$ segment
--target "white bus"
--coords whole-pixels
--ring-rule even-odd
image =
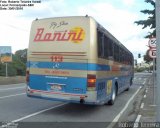
[[[125,47],[113,36],[104,28],[91,17],[87,16],[76,16],[74,17],[62,17],[54,18],[38,19],[33,21],[30,33],[30,36],[28,52],[26,77],[27,83],[27,95],[30,97],[53,100],[86,104],[104,104],[108,103],[113,105],[117,95],[125,90],[128,90],[132,83],[133,77],[133,56],[131,52]]]

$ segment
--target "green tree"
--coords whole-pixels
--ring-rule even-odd
[[[15,52],[16,57],[17,57],[25,64],[27,61],[27,49],[23,49],[25,50],[19,50]]]
[[[12,63],[7,63],[8,72],[8,76],[13,76],[17,75],[16,69],[14,67]],[[0,66],[0,76],[5,76],[6,74],[6,64],[5,63],[1,63]]]
[[[17,56],[16,55],[16,54],[12,56],[13,58],[12,67],[13,65],[13,67],[16,71],[16,75],[25,75],[26,65],[23,61],[22,63],[22,60]]]
[[[17,75],[25,75],[26,68],[27,58],[27,49],[22,49],[24,50],[19,50],[15,52],[13,64],[15,68],[17,71]]]
[[[144,37],[147,38],[156,37],[156,25],[155,16],[156,18],[155,11],[155,4],[154,0],[145,0],[146,3],[150,3],[153,7],[153,9],[151,10],[146,9],[144,10],[139,11],[145,14],[149,15],[148,18],[149,19],[136,21],[134,22],[138,25],[142,25],[143,26],[142,29],[144,29],[148,27],[150,27],[151,31],[147,33],[149,34]]]
[[[150,62],[154,60],[148,56],[150,55],[148,54],[149,50],[147,50],[146,53],[146,55],[144,55],[144,60],[146,63],[150,65]]]
[[[12,62],[10,62],[7,64],[8,66],[8,76],[23,75],[25,75],[26,68],[27,56],[27,49],[23,49],[25,50],[19,50],[14,53],[16,54],[12,54]],[[6,64],[4,63],[0,63],[0,76],[4,76],[6,75]]]

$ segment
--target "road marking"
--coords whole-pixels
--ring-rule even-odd
[[[152,80],[150,78],[148,83],[149,85],[152,84]]]
[[[11,88],[0,89],[0,91],[11,90],[23,88],[27,87],[25,86],[21,87],[17,87]]]
[[[143,109],[144,105],[144,103],[141,103],[141,104],[140,108]]]
[[[11,86],[23,84],[27,84],[25,83],[20,83],[16,84],[10,84],[0,85],[2,86],[6,86],[11,85]]]
[[[146,94],[145,93],[144,98],[146,98]]]
[[[138,128],[139,127],[139,123],[141,116],[142,115],[138,115],[135,121],[134,126],[133,128]]]
[[[2,99],[12,97],[23,95],[27,94],[25,93],[22,93],[13,95],[4,96],[0,97],[0,99]]]
[[[128,107],[130,103],[134,98],[142,87],[140,86],[136,92],[135,92],[133,96],[132,94],[132,96],[128,101],[124,107],[121,111],[113,120],[109,125],[107,128],[113,128],[113,127],[116,123],[116,121],[117,123],[119,119],[124,112]]]
[[[142,84],[144,85],[146,82],[145,80]]]
[[[145,78],[143,84],[143,85],[147,82],[147,78]]]
[[[69,103],[62,103],[64,104],[60,104],[56,106],[42,110],[29,115],[23,117],[12,121],[13,122],[15,123],[23,120],[37,115],[50,110],[63,106],[64,105]]]
[[[146,90],[146,94],[148,92],[147,88]]]
[[[158,106],[154,104],[153,105],[149,105],[149,106],[154,107]]]

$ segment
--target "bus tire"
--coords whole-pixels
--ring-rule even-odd
[[[113,91],[111,97],[111,98],[108,102],[109,105],[113,105],[115,101],[117,93],[117,86],[114,86]]]
[[[130,87],[133,83],[132,77],[130,80],[129,87],[124,91],[129,91]]]
[[[130,87],[129,87],[124,91],[129,91]],[[129,86],[130,86],[130,85],[129,84]]]
[[[133,83],[133,78],[131,78],[130,81],[130,87]]]

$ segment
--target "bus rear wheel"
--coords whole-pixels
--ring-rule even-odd
[[[114,86],[113,91],[111,97],[111,98],[108,102],[109,105],[113,105],[115,101],[117,93],[117,88],[118,87]]]

